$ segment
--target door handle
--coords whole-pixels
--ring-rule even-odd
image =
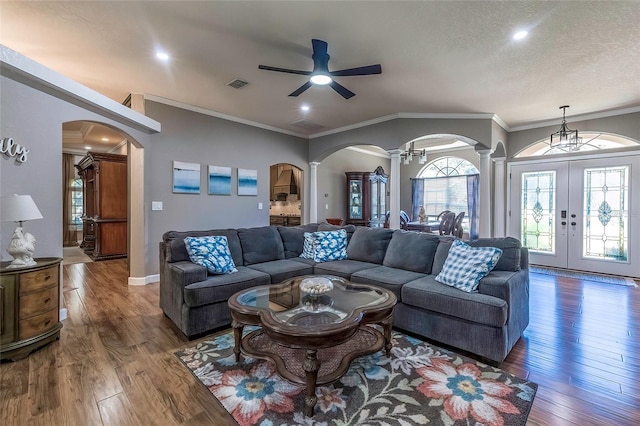
[[[566,227],[567,223],[566,221],[562,221],[561,223],[564,227],[565,225]]]
[[[576,222],[571,222],[572,227],[573,226],[576,226]]]
[[[576,218],[576,214],[571,214],[571,218]]]

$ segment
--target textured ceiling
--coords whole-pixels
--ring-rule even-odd
[[[423,113],[495,113],[512,127],[561,117],[560,105],[570,104],[567,117],[640,105],[640,1],[548,2],[527,1],[413,2],[312,2],[249,2],[169,2],[1,2],[1,43],[121,103],[129,93],[147,93],[302,134],[317,133],[400,112]],[[258,70],[258,64],[312,70],[311,38],[328,41],[331,70],[381,63],[383,71],[381,75],[335,79],[358,95],[347,101],[328,87],[313,87],[297,98],[286,96],[306,81],[304,76]],[[319,130],[307,130],[289,124],[302,118],[323,127]],[[156,47],[167,50],[173,59],[161,64],[154,56]],[[514,30],[528,28],[530,37],[520,42],[510,40]],[[225,85],[236,77],[250,83],[239,91]],[[298,109],[304,102],[312,108],[307,114]]]

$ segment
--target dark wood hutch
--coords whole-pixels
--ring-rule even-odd
[[[127,189],[127,156],[123,155],[88,152],[84,158],[76,165],[77,170],[83,181],[83,240],[80,247],[84,249],[87,254],[95,260],[119,258],[127,256],[127,221],[128,211],[127,204],[128,200]]]
[[[359,226],[380,227],[384,226],[385,216],[387,208],[387,185],[388,177],[385,173],[382,167],[378,167],[374,172],[346,172],[347,186],[346,194],[347,196],[346,204],[347,208],[346,217],[346,223]]]

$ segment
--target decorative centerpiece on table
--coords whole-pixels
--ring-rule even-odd
[[[333,288],[333,284],[330,279],[323,277],[315,276],[317,277],[309,277],[302,280],[299,285],[300,290],[303,294],[301,301],[301,305],[307,310],[315,312],[323,311],[328,309],[333,305],[333,300],[326,293],[330,292]]]

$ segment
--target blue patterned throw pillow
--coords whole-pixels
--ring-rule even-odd
[[[184,239],[187,251],[192,262],[200,265],[206,267],[209,272],[213,274],[227,274],[237,272],[237,270],[229,249],[227,236],[205,236],[203,237],[187,237]]]
[[[460,240],[455,240],[452,245],[441,271],[435,278],[435,280],[447,285],[451,286],[469,293],[473,293],[477,292],[479,281],[492,270],[502,255],[502,250],[494,247],[471,247]]]
[[[313,235],[315,240],[314,249],[314,255],[313,260],[317,262],[324,262],[338,260],[347,259],[347,254],[346,250],[347,244],[347,232],[343,229],[330,231],[322,231],[314,232]]]

